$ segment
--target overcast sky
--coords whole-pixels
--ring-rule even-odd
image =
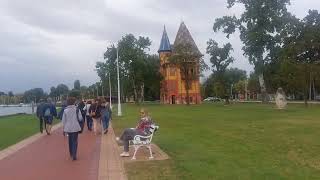
[[[238,15],[242,10],[241,6],[237,6],[231,9],[226,8],[226,0],[140,0],[136,1],[130,0],[49,0],[0,0],[0,91],[6,91],[23,92],[29,88],[41,87],[48,91],[51,86],[55,86],[60,83],[64,83],[72,87],[74,80],[79,79],[82,85],[89,85],[97,81],[98,77],[94,70],[96,61],[103,61],[103,52],[109,44],[117,42],[125,33],[132,33],[137,36],[141,35],[150,37],[152,41],[151,53],[156,53],[163,30],[165,24],[171,43],[173,43],[180,23],[183,19],[201,52],[205,55],[206,42],[210,37],[221,43],[231,42],[234,49],[233,55],[236,60],[232,66],[250,71],[254,68],[249,64],[246,58],[242,56],[241,43],[237,33],[228,40],[222,33],[213,33],[212,28],[215,18],[225,15]],[[320,0],[292,0],[289,10],[299,18],[304,17],[310,8],[320,9]],[[208,56],[204,58],[208,63]]]

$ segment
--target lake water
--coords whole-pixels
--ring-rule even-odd
[[[0,116],[10,115],[20,113],[32,114],[32,107],[30,106],[24,106],[20,107],[0,107]],[[36,108],[33,110],[36,111]]]

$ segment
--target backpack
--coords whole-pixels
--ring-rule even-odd
[[[47,107],[44,113],[44,116],[51,116],[51,112],[50,107]]]
[[[80,121],[79,117],[79,113],[80,109],[78,108],[76,108],[76,117],[81,128],[82,129],[78,132],[81,133],[82,133],[84,128],[84,120]]]

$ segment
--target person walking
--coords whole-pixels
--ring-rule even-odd
[[[86,114],[85,118],[87,123],[87,127],[89,131],[92,131],[92,126],[93,122],[91,121],[93,121],[91,116],[90,115],[90,111],[89,113],[90,107],[92,102],[90,100],[88,101],[87,102],[84,108],[83,109],[86,113]]]
[[[101,101],[100,99],[96,99],[94,104],[92,105],[91,106],[89,111],[91,116],[93,120],[93,126],[94,134],[97,135],[98,133],[99,128],[101,131]]]
[[[73,97],[69,97],[67,101],[67,105],[68,105],[65,109],[63,113],[62,120],[63,127],[63,131],[68,134],[68,138],[69,150],[70,156],[73,161],[77,160],[77,155],[78,139],[78,135],[81,130],[81,128],[79,122],[83,121],[83,119],[79,109],[75,106],[75,101],[77,100]]]
[[[40,132],[43,133],[43,122],[46,129],[46,123],[44,121],[43,112],[44,104],[44,100],[42,99],[40,99],[40,102],[37,107],[36,114],[39,120],[40,126]]]
[[[53,117],[59,118],[57,116],[57,112],[56,107],[53,103],[51,98],[48,98],[47,101],[48,102],[44,104],[43,109],[43,115],[46,125],[45,127],[47,135],[50,135],[51,134],[51,130],[53,121]]]
[[[109,105],[109,103],[104,100],[102,104],[101,113],[102,117],[101,118],[103,126],[103,133],[106,134],[108,132],[109,122],[111,118],[111,109]]]

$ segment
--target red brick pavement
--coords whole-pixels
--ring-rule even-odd
[[[78,148],[78,161],[71,161],[69,156],[68,147],[68,142],[67,137],[63,137],[61,128],[53,132],[52,136],[46,136],[27,146],[12,155],[0,160],[0,180],[76,180],[94,180],[98,178],[100,151],[101,136],[96,136],[92,133],[85,130],[79,137]]]

